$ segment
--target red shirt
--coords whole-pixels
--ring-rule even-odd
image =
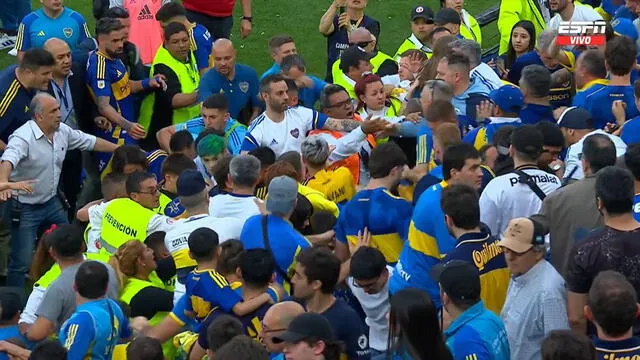
[[[216,17],[226,17],[232,15],[235,2],[235,0],[183,0],[183,6],[188,10]]]

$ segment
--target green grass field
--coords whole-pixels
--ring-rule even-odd
[[[236,1],[237,11],[236,21],[232,33],[232,38],[238,50],[238,61],[254,67],[259,74],[272,65],[267,43],[273,35],[285,33],[294,37],[299,52],[307,63],[309,73],[324,77],[326,58],[326,40],[317,30],[320,18],[330,4],[330,0],[253,0],[253,32],[247,39],[239,38],[239,5],[240,1]],[[366,13],[381,22],[381,33],[378,48],[392,56],[400,44],[409,35],[409,15],[412,7],[420,3],[430,6],[436,11],[439,7],[439,0],[418,1],[414,0],[369,0]],[[83,14],[89,25],[90,29],[94,29],[94,20],[91,11],[91,0],[66,0],[65,5]],[[466,0],[465,8],[474,16],[499,2],[498,0]],[[498,39],[497,26],[493,23],[483,28],[483,46],[487,47],[496,43]],[[0,69],[16,61],[15,57],[9,56],[6,49],[0,53]],[[34,10],[40,6],[39,1],[32,1]]]

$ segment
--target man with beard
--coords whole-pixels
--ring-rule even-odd
[[[87,83],[93,95],[100,114],[108,120],[97,124],[101,129],[97,134],[106,140],[119,145],[124,144],[133,144],[146,136],[146,131],[142,126],[136,123],[136,114],[133,93],[153,88],[166,88],[164,81],[159,77],[137,81],[130,81],[128,71],[120,58],[123,52],[123,45],[126,39],[126,29],[118,19],[104,18],[98,21],[96,25],[96,34],[98,41],[98,48],[89,55],[87,66]],[[98,165],[99,171],[103,170],[109,162],[111,154],[98,154]]]
[[[574,3],[574,0],[550,0],[549,3],[550,10],[557,13],[551,19],[547,27],[551,29],[556,29],[560,26],[560,22],[565,21],[577,22],[584,21],[594,21],[603,20],[600,14],[590,6],[581,4]]]
[[[212,55],[215,66],[202,76],[199,89],[200,101],[203,101],[213,94],[222,93],[226,96],[229,102],[229,110],[230,116],[244,124],[251,123],[259,114],[261,107],[259,96],[259,81],[256,71],[248,65],[240,64],[236,63],[236,49],[231,41],[223,38],[215,41],[212,50]]]
[[[241,151],[245,153],[261,146],[267,146],[272,149],[277,157],[288,151],[295,151],[300,152],[302,143],[306,138],[309,131],[316,129],[325,129],[345,132],[349,132],[359,127],[362,122],[352,119],[336,119],[310,109],[302,107],[288,108],[289,99],[285,79],[280,75],[270,75],[262,79],[260,87],[261,95],[266,104],[266,109],[264,113],[254,120],[245,137]],[[381,127],[381,131],[386,126],[386,122]]]
[[[367,186],[356,194],[342,209],[336,225],[336,244],[335,253],[342,261],[346,261],[350,256],[348,243],[356,244],[359,232],[367,228],[371,234],[371,244],[380,250],[388,263],[392,264],[397,262],[404,243],[407,239],[412,210],[411,204],[403,199],[393,195],[392,192],[396,192],[404,170],[407,166],[407,157],[399,146],[391,141],[373,149],[368,163],[371,179]]]

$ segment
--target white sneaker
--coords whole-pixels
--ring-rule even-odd
[[[17,54],[18,52],[16,48],[15,47],[7,53],[12,56],[17,56]]]
[[[3,50],[15,46],[16,37],[14,36],[10,36],[6,34],[2,34],[2,36],[0,36],[0,50]]]

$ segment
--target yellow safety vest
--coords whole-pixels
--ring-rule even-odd
[[[128,198],[119,198],[111,201],[105,209],[102,220],[101,239],[100,243],[103,250],[112,255],[114,254],[121,245],[130,240],[135,239],[142,241],[146,240],[148,225],[152,217],[157,214]]]
[[[132,277],[128,277],[126,283],[121,291],[120,300],[129,305],[130,305],[132,299],[142,290],[150,286],[162,289],[167,290],[162,281],[154,270],[149,276],[149,281],[139,279]],[[175,348],[172,340],[169,340],[163,344],[163,353],[166,359],[173,359],[175,356]],[[150,325],[154,326],[160,323],[169,313],[167,312],[157,312],[149,321]]]
[[[172,202],[172,199],[163,193],[160,193],[159,202],[159,206],[153,210],[155,211],[155,212],[161,215],[164,215],[164,211],[167,205]]]
[[[189,63],[186,64],[176,59],[161,45],[157,52],[150,70],[150,77],[154,76],[155,66],[159,64],[167,66],[177,75],[181,88],[181,93],[193,93],[199,86],[200,77],[193,53],[189,52]],[[183,123],[200,115],[200,103],[195,104],[187,107],[173,109],[172,122],[174,125]],[[138,123],[148,129],[151,122],[154,108],[155,98],[155,92],[146,96],[142,103]]]
[[[528,20],[532,22],[534,26],[536,34],[540,34],[546,27],[546,22],[536,3],[537,0],[511,0],[507,1],[502,1],[500,5],[500,9],[497,23],[499,32],[501,35],[499,50],[499,54],[503,54],[507,52],[513,26],[520,20]]]
[[[50,269],[44,274],[35,282],[34,287],[48,288],[50,284],[58,278],[61,273],[61,269],[57,263],[54,263]],[[107,263],[109,259],[109,256],[99,253],[85,253],[86,260],[98,261],[103,263]]]
[[[347,75],[340,71],[337,77],[333,77],[334,84],[342,86],[347,92],[348,93],[350,98],[353,99],[357,100],[357,97],[355,93],[354,85],[350,84],[346,79]]]
[[[477,42],[482,46],[482,34],[481,29],[476,19],[467,12],[466,10],[462,9],[461,14],[462,23],[460,27],[460,35],[466,39],[473,40]]]
[[[425,46],[421,47],[418,47],[412,40],[411,42],[411,37],[415,37],[416,36],[412,35],[410,37],[404,40],[404,41],[397,50],[394,56],[394,57],[398,62],[400,56],[405,52],[408,50],[416,49],[421,51],[426,55],[428,59],[431,58],[432,54],[433,54],[432,50]]]
[[[384,61],[388,60],[396,61],[393,58],[386,54],[380,51],[378,51],[374,57],[369,60],[372,66],[372,73],[376,73]],[[337,59],[332,65],[332,77],[334,80],[340,77],[342,73],[339,66],[340,66],[341,59]]]

